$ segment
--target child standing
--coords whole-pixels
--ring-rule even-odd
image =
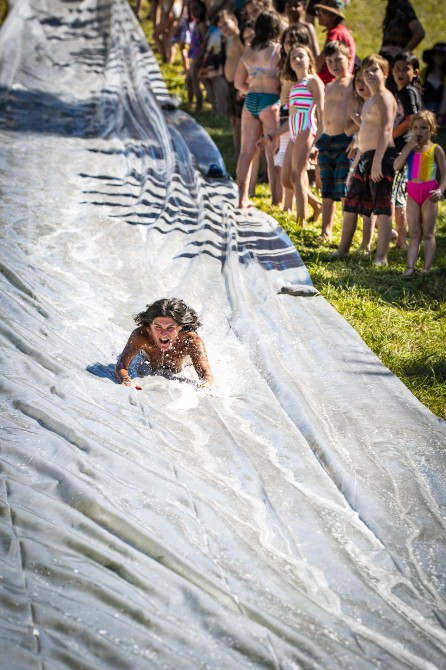
[[[397,54],[393,62],[392,73],[397,89],[395,96],[397,103],[397,112],[394,124],[393,136],[396,148],[399,153],[409,139],[409,129],[412,117],[417,112],[421,110],[423,105],[420,91],[417,85],[419,72],[419,62],[417,57],[408,51]],[[406,174],[404,170],[395,174],[392,197],[397,235],[396,246],[401,249],[405,248],[407,223],[406,210],[407,197],[406,190]]]
[[[410,127],[411,137],[394,163],[395,169],[400,169],[407,163],[408,173],[407,194],[408,192],[407,215],[410,238],[407,259],[407,269],[403,275],[408,277],[414,274],[417,257],[422,237],[424,244],[424,264],[422,272],[429,273],[436,249],[435,234],[435,226],[438,213],[438,203],[446,186],[446,159],[444,151],[439,145],[431,142],[437,131],[435,115],[426,109],[413,115]],[[440,173],[440,184],[437,179],[437,169]]]
[[[327,84],[325,91],[325,101],[323,113],[323,123],[324,131],[316,145],[319,152],[318,160],[322,185],[322,240],[331,241],[332,237],[332,230],[337,201],[344,202],[346,194],[346,183],[351,162],[348,156],[348,149],[351,139],[345,132],[350,113],[350,108],[353,98],[353,76],[349,72],[349,49],[343,42],[333,41],[327,44],[324,49],[325,60],[330,74],[334,77],[333,81]]]
[[[188,55],[189,61],[189,69],[186,75],[186,87],[188,95],[188,103],[191,107],[195,98],[196,111],[201,111],[203,102],[203,95],[198,74],[200,68],[202,53],[204,49],[204,43],[207,30],[206,17],[206,6],[202,0],[192,0],[189,4],[189,10],[191,18],[190,27],[190,47]]]
[[[225,51],[224,74],[227,84],[228,89],[227,94],[227,112],[230,119],[232,129],[234,153],[233,158],[237,161],[239,156],[241,141],[241,118],[243,106],[243,98],[236,89],[234,83],[235,73],[237,69],[239,61],[245,49],[240,37],[240,31],[237,19],[235,15],[227,10],[223,10],[218,15],[218,27],[225,40]]]
[[[394,173],[393,165],[396,155],[392,133],[396,111],[396,102],[394,96],[386,87],[386,81],[389,71],[388,61],[375,53],[364,59],[361,66],[364,80],[371,93],[370,98],[364,103],[358,135],[358,152],[349,173],[347,184],[348,191],[344,206],[343,226],[340,244],[332,258],[340,258],[348,253],[356,227],[358,214],[369,216],[376,212],[378,221],[378,243],[374,265],[387,265],[387,257],[391,236],[391,196]]]
[[[354,159],[358,150],[357,141],[357,134],[359,130],[361,121],[362,109],[365,101],[369,99],[371,95],[370,90],[365,83],[360,66],[354,74],[354,95],[349,108],[349,120],[345,129],[346,134],[352,137],[348,150],[348,155],[351,160]],[[362,222],[363,228],[362,241],[357,253],[370,254],[376,215],[371,216],[362,215]]]
[[[276,130],[259,139],[257,145],[262,149],[267,142],[273,142],[273,139],[289,130],[292,143],[292,152],[291,175],[296,200],[297,222],[305,228],[309,186],[307,171],[307,165],[311,149],[316,135],[320,135],[322,131],[322,118],[324,95],[324,88],[322,82],[316,74],[315,63],[311,49],[305,45],[296,45],[289,53],[284,66],[283,75],[295,82],[291,89],[289,96],[289,122],[285,123]]]

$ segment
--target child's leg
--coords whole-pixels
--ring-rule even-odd
[[[306,212],[308,201],[308,184],[307,165],[309,154],[313,141],[313,136],[308,129],[299,133],[293,145],[292,160],[292,169],[291,176],[293,184],[296,201],[297,220],[302,226],[306,226]]]
[[[412,274],[414,269],[419,250],[422,234],[421,209],[417,202],[410,197],[408,197],[407,206],[407,214],[409,234],[409,244],[407,258],[407,274]]]
[[[267,164],[268,179],[270,187],[271,196],[273,205],[279,204],[281,200],[279,190],[277,187],[276,178],[277,175],[274,163],[274,154],[276,150],[276,142],[267,142],[265,146],[265,156]],[[262,110],[259,115],[261,121],[263,126],[263,131],[264,135],[274,132],[279,126],[279,121],[280,109],[278,104],[270,105]]]
[[[331,241],[332,237],[332,230],[336,209],[336,201],[330,198],[322,198],[322,237],[330,241]]]
[[[321,213],[322,209],[322,202],[316,197],[312,191],[310,186],[308,186],[308,202],[313,210],[313,214],[311,218],[312,221],[317,221]],[[307,178],[309,183],[309,175],[307,169]]]
[[[427,273],[430,269],[435,255],[436,248],[435,228],[438,212],[438,203],[427,199],[423,204],[421,210],[422,227],[424,248],[424,262],[423,271]]]
[[[283,210],[286,212],[292,212],[293,210],[294,198],[294,193],[293,189],[285,188],[284,189],[284,193],[285,193],[283,206]]]
[[[374,227],[374,221],[372,217],[364,216],[362,218],[363,223],[363,227],[362,242],[360,246],[359,250],[362,251],[370,252],[373,233]]]
[[[260,119],[255,117],[244,107],[242,114],[242,134],[241,139],[242,143],[239,158],[237,164],[237,178],[239,189],[239,204],[240,208],[246,208],[251,204],[248,197],[248,192],[252,161],[256,152],[256,143],[261,134],[262,126]]]
[[[391,238],[392,224],[392,219],[391,215],[378,214],[377,218],[378,222],[378,241],[374,264],[379,265],[387,265],[387,256]]]
[[[294,143],[290,141],[288,144],[285,154],[282,170],[281,176],[282,182],[282,186],[286,189],[293,191],[293,198],[294,196],[294,188],[293,183],[291,178],[292,166],[292,159]]]
[[[349,251],[357,225],[357,220],[358,216],[356,212],[345,212],[344,210],[341,238],[341,240],[337,250],[333,255],[334,258],[341,258],[346,255]]]
[[[406,246],[406,236],[407,224],[406,207],[395,206],[395,218],[396,230],[397,234],[396,247],[403,250]]]

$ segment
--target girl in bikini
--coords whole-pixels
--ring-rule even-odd
[[[407,193],[408,197],[407,206],[407,219],[410,236],[407,259],[407,269],[403,276],[408,277],[413,275],[421,241],[423,238],[424,246],[424,265],[421,273],[429,273],[436,249],[435,232],[435,226],[438,214],[438,203],[446,187],[446,159],[445,154],[441,146],[432,142],[432,138],[436,133],[437,128],[435,115],[427,109],[414,114],[410,125],[411,137],[394,163],[395,170],[400,170],[407,163],[408,172]],[[437,170],[440,174],[440,182],[437,178]]]
[[[253,206],[248,197],[249,179],[253,160],[256,150],[256,143],[261,134],[274,132],[279,126],[280,85],[278,64],[280,57],[280,45],[278,41],[281,30],[279,17],[274,11],[264,11],[258,17],[255,24],[255,36],[251,45],[240,60],[235,74],[234,85],[246,97],[241,120],[241,149],[237,165],[237,178],[239,189],[239,206],[243,209]],[[275,186],[274,173],[274,147],[270,146],[265,150],[273,205],[278,202]]]
[[[315,62],[311,49],[305,45],[298,45],[291,50],[285,63],[283,74],[295,82],[291,89],[289,96],[289,123],[270,133],[265,134],[258,142],[259,147],[266,147],[273,142],[275,137],[284,133],[289,129],[292,144],[291,176],[296,200],[297,220],[304,228],[306,224],[306,212],[309,199],[309,188],[307,170],[307,165],[311,149],[316,137],[322,133],[322,116],[324,96],[324,86],[316,74]]]

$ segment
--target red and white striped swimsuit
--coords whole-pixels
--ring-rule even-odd
[[[298,82],[292,87],[289,96],[289,106],[290,110],[289,123],[291,140],[294,142],[301,131],[309,130],[315,136],[317,132],[316,113],[316,106],[313,96],[308,88],[308,84],[315,76],[309,76]],[[293,107],[293,112],[290,111]]]

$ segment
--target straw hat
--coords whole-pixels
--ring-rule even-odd
[[[434,45],[431,49],[424,50],[422,56],[424,62],[429,63],[430,59],[431,59],[435,52],[445,53],[446,55],[446,43],[444,42],[440,42],[435,44]]]
[[[325,4],[315,4],[314,7],[315,10],[321,9],[340,17],[345,20],[345,16],[343,13],[345,6],[345,2],[341,0],[326,0]]]

